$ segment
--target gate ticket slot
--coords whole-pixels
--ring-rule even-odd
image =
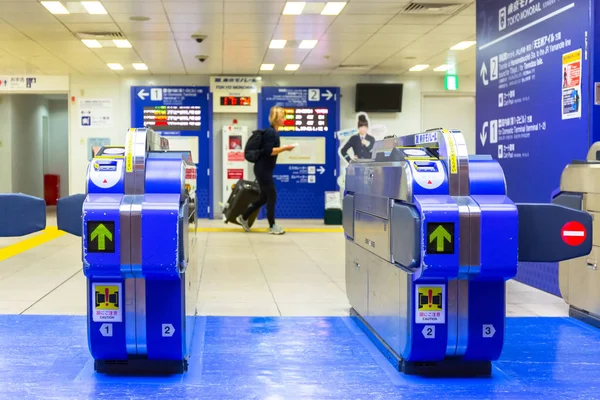
[[[346,241],[346,287],[354,318],[398,369],[408,374],[473,376],[491,374],[491,362],[498,359],[503,348],[505,320],[505,281],[516,276],[519,261],[565,260],[588,254],[591,248],[591,216],[586,212],[554,204],[514,204],[507,195],[503,171],[499,164],[489,156],[468,156],[463,135],[458,131],[440,129],[419,134],[386,139],[375,144],[372,161],[353,162],[348,166],[343,210]],[[559,245],[560,238],[577,231],[579,226],[590,233],[584,240]],[[554,243],[550,256],[542,251],[541,243]]]
[[[58,207],[58,222],[60,227],[73,234],[82,235],[84,272],[88,285],[88,331],[90,351],[94,359],[95,371],[111,374],[171,374],[185,372],[195,325],[196,305],[199,285],[198,260],[196,249],[196,226],[188,223],[191,210],[189,193],[185,191],[185,169],[189,167],[184,160],[184,153],[168,151],[168,140],[147,129],[131,129],[127,135],[125,146],[104,147],[91,162],[88,171],[87,196],[77,195],[60,201]],[[75,215],[80,218],[78,230]]]

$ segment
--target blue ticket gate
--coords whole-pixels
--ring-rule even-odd
[[[46,229],[46,205],[43,199],[38,198],[24,194],[6,194],[0,193],[0,237],[19,237],[35,233]]]
[[[463,135],[458,131],[434,130],[423,133],[378,141],[373,149],[373,160],[353,162],[348,167],[343,208],[346,243],[346,286],[354,318],[399,370],[411,374],[436,375],[490,375],[492,362],[500,356],[504,340],[505,314],[505,281],[516,276],[518,261],[560,261],[589,254],[592,244],[592,217],[586,212],[556,204],[514,204],[507,195],[503,170],[490,156],[468,156]],[[589,233],[578,245],[567,243],[560,234],[568,223],[576,223]]]
[[[88,283],[88,331],[89,347],[98,372],[123,374],[130,373],[181,373],[187,370],[187,361],[194,332],[199,279],[199,270],[196,243],[196,225],[189,224],[190,200],[185,190],[185,168],[184,155],[180,152],[168,152],[168,140],[147,129],[131,129],[127,134],[125,146],[103,147],[89,165],[87,179],[87,195],[77,195],[58,200],[58,228],[82,237],[84,273]]]

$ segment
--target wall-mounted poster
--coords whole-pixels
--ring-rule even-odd
[[[387,135],[387,129],[384,125],[371,123],[367,113],[360,112],[356,114],[355,126],[350,128],[339,131],[336,134],[339,141],[339,147],[338,152],[340,159],[340,166],[341,172],[338,178],[338,184],[342,193],[345,186],[345,173],[347,165],[354,160],[365,159],[371,159],[372,154],[372,150],[376,141],[381,140]]]

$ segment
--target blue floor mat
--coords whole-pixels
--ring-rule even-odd
[[[148,377],[112,377],[96,374],[87,347],[86,321],[85,317],[0,315],[0,399],[269,399],[496,399],[587,399],[600,398],[600,331],[569,318],[508,318],[506,331],[507,339],[501,359],[494,363],[492,378],[463,379],[449,378],[445,379],[408,376],[397,373],[350,318],[332,317],[293,318],[289,317],[200,317],[188,374],[177,376],[152,378]]]

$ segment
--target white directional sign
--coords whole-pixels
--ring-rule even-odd
[[[487,76],[488,72],[486,64],[485,65],[485,61],[482,65],[480,72],[480,75],[482,79],[484,85],[487,86],[489,83]]]
[[[308,101],[320,101],[320,89],[308,89]]]
[[[482,330],[482,334],[483,338],[491,338],[495,335],[496,331],[496,330],[492,324],[484,324]]]
[[[141,100],[145,100],[149,95],[149,93],[144,90],[146,89],[143,89],[138,92],[138,96]]]
[[[330,90],[326,90],[325,95],[324,93],[324,97],[325,97],[327,101],[332,100],[330,99],[334,96],[333,94]]]
[[[318,171],[321,175],[325,173],[326,171],[326,169],[322,166],[320,166],[318,170]]]
[[[480,137],[481,143],[484,147],[485,146],[487,137],[487,131],[489,124],[487,121],[485,121],[482,127],[482,129],[480,133]]]
[[[493,144],[498,143],[498,120],[493,120],[491,121],[490,122],[490,143],[492,143]]]
[[[113,335],[113,324],[109,323],[105,323],[101,325],[100,330],[102,336],[107,337],[112,337]]]
[[[427,339],[434,339],[435,337],[435,325],[425,325],[422,331],[423,336]]]
[[[172,324],[162,324],[162,337],[171,337],[174,335],[175,331],[175,330]]]

